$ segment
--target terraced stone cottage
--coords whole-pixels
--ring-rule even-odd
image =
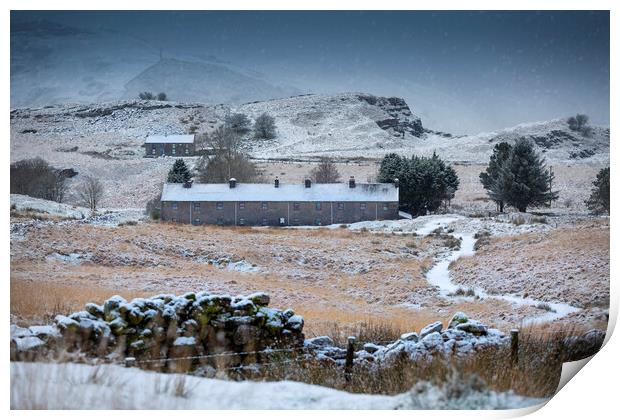
[[[398,179],[391,183],[357,183],[352,176],[347,183],[329,184],[314,184],[307,178],[303,184],[283,184],[276,178],[273,184],[249,184],[239,183],[232,177],[228,183],[214,184],[194,184],[190,182],[179,184],[168,183],[164,185],[162,195],[162,220],[196,225],[207,224],[242,226],[286,226],[339,224],[373,220],[390,220],[399,218],[398,202],[399,192]]]
[[[192,133],[188,135],[153,135],[147,137],[144,144],[146,157],[171,156],[191,156],[195,154],[195,137]]]

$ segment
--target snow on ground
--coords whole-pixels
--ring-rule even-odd
[[[96,366],[75,364],[27,363],[12,362],[11,367],[11,409],[18,409],[500,409],[526,407],[542,404],[547,400],[518,396],[511,392],[499,393],[460,383],[438,387],[425,383],[420,383],[409,392],[392,396],[360,394],[354,394],[314,385],[288,381],[272,382],[230,381],[151,372],[111,365]]]
[[[17,194],[11,194],[10,199],[12,210],[11,215],[10,236],[11,240],[22,240],[27,233],[36,231],[47,226],[68,226],[78,224],[87,224],[99,226],[115,227],[124,224],[135,224],[147,218],[143,209],[128,208],[122,209],[99,209],[95,212],[85,208]],[[59,254],[58,258],[65,260],[72,255]],[[63,219],[58,221],[52,218],[58,218]],[[69,258],[72,262],[76,258]],[[37,217],[32,217],[32,213]]]
[[[32,197],[19,194],[10,194],[10,201],[11,207],[21,211],[31,211],[48,214],[52,216],[75,219],[83,219],[90,216],[91,212],[90,210],[85,208]]]
[[[540,223],[525,223],[520,225],[516,225],[510,222],[510,217],[484,218],[472,218],[457,214],[447,214],[443,215],[436,215],[422,216],[412,219],[387,220],[379,221],[367,221],[350,224],[348,228],[355,231],[364,229],[374,232],[426,235],[438,228],[444,228],[462,233],[474,234],[482,230],[487,230],[491,235],[498,236],[517,235],[530,232],[543,232],[551,230],[553,228],[550,224]],[[338,224],[330,227],[339,226]]]

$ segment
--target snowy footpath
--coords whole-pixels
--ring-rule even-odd
[[[469,297],[454,297],[454,293],[462,287],[452,281],[449,265],[461,257],[474,255],[476,239],[472,233],[456,231],[448,234],[461,240],[459,248],[439,258],[431,269],[426,273],[426,278],[429,283],[438,287],[441,296],[448,299],[473,299]],[[519,306],[534,306],[547,305],[550,309],[546,314],[529,317],[522,320],[523,325],[528,325],[553,321],[580,310],[579,308],[560,302],[549,302],[513,295],[507,295],[489,294],[481,288],[473,288],[474,295],[482,299],[497,299],[506,301]],[[417,235],[429,235],[437,229],[446,229],[449,224],[463,218],[458,216],[438,216],[431,218],[415,231]]]
[[[272,382],[234,381],[202,378],[184,375],[158,373],[111,365],[97,366],[74,364],[32,363],[12,362],[11,367],[11,409],[18,409],[507,409],[529,407],[545,404],[546,400],[519,396],[511,392],[501,393],[469,387],[464,388],[455,393],[452,385],[438,387],[425,383],[418,384],[409,392],[392,396],[360,394],[355,394],[324,387],[289,381]]]

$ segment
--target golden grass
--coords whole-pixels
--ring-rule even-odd
[[[468,286],[477,278],[481,286],[487,289],[495,284],[505,284],[504,278],[512,278],[516,284],[522,284],[524,289],[520,291],[539,298],[561,294],[562,301],[577,301],[584,306],[608,307],[609,295],[610,232],[608,220],[602,219],[583,222],[549,232],[541,233],[529,233],[507,237],[486,237],[475,255],[461,258],[452,264],[454,280]]]
[[[10,305],[11,313],[17,316],[25,323],[48,323],[58,314],[67,314],[84,309],[85,304],[89,302],[101,303],[106,299],[116,294],[121,294],[126,298],[144,297],[144,294],[134,291],[121,291],[102,287],[64,284],[49,282],[34,282],[19,280],[10,280]]]
[[[295,361],[287,364],[278,364],[264,368],[257,372],[243,372],[242,379],[271,380],[294,380],[359,393],[384,394],[392,395],[408,391],[419,381],[429,381],[438,385],[446,385],[450,391],[459,393],[477,390],[489,389],[500,392],[511,390],[519,394],[532,397],[548,397],[554,394],[558,384],[561,372],[561,365],[567,354],[560,343],[563,338],[574,333],[569,331],[562,334],[553,334],[525,331],[520,335],[519,342],[518,363],[513,365],[509,346],[481,349],[467,356],[462,357],[437,355],[431,361],[421,360],[413,361],[404,355],[391,363],[371,364],[356,364],[353,369],[350,382],[346,382],[342,367],[314,360]],[[363,327],[358,336],[377,337],[394,337],[398,331],[380,326],[370,324]]]

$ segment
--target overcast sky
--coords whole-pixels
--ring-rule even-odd
[[[567,116],[579,112],[587,113],[594,123],[609,124],[609,12],[563,12],[26,12],[13,14],[14,19],[42,18],[90,30],[113,30],[144,39],[158,53],[160,47],[168,58],[190,53],[206,57],[211,56],[258,72],[274,83],[291,85],[308,92],[366,91],[375,94],[405,97],[413,112],[421,115],[425,126],[459,133],[493,130],[521,123]]]

